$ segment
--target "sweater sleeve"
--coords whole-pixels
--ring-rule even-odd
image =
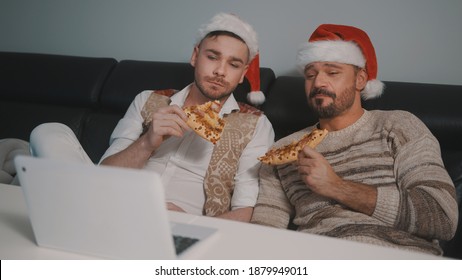
[[[275,167],[263,164],[260,170],[260,186],[258,198],[252,216],[251,222],[257,224],[266,225],[279,228],[287,228],[294,211],[281,185],[277,171]]]
[[[396,152],[394,169],[399,194],[382,194],[384,198],[391,198],[388,209],[382,205],[386,203],[379,193],[377,205],[374,215],[381,213],[392,212],[391,208],[397,206],[395,226],[418,236],[428,239],[450,240],[454,235],[457,227],[458,213],[457,203],[455,197],[455,189],[452,181],[444,167],[441,157],[439,144],[436,139],[420,120],[413,116],[408,118],[407,124],[413,127],[409,129],[395,130],[392,150]]]

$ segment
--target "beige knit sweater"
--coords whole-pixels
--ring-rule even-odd
[[[292,218],[299,231],[307,232],[386,246],[437,254],[443,254],[437,240],[450,240],[456,231],[458,216],[458,212],[454,186],[442,162],[439,145],[436,139],[421,121],[412,114],[402,111],[365,111],[362,117],[354,124],[340,131],[330,132],[321,144],[316,148],[330,163],[338,175],[347,180],[363,183],[377,187],[377,202],[375,210],[371,216],[356,212],[334,201],[313,193],[302,181],[295,166],[291,164],[274,167],[263,165],[260,172],[260,192],[251,222],[285,229]],[[299,138],[314,127],[310,127],[278,141],[275,145],[282,145]]]

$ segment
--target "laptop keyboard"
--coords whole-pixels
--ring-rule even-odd
[[[198,241],[200,240],[196,238],[187,237],[178,235],[173,235],[174,242],[177,256],[178,255],[180,254],[184,251]]]

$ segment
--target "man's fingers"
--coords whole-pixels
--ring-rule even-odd
[[[299,153],[298,157],[299,159],[306,158],[316,159],[323,158],[323,156],[314,149],[308,146],[305,146]]]
[[[185,123],[188,119],[188,118],[186,114],[179,106],[175,105],[171,105],[166,107],[161,108],[156,112],[163,115],[175,115],[179,116]]]
[[[190,129],[186,122],[187,122],[188,119],[186,114],[184,113],[182,109],[175,105],[171,106],[169,106],[161,109],[155,113],[153,115],[153,123],[157,122],[161,123],[161,126],[173,126],[171,127],[177,126],[183,130],[188,130]]]
[[[156,134],[166,136],[164,135],[169,135],[173,136],[182,137],[185,130],[186,130],[184,126],[181,125],[181,121],[179,124],[177,121],[170,119],[164,119],[162,120],[158,120],[155,122],[153,122],[153,130]],[[189,128],[190,127],[186,125],[188,130]]]
[[[211,106],[211,109],[217,113],[219,113],[221,109],[221,105],[214,102],[213,102]]]

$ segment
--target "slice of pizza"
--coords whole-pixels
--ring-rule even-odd
[[[216,100],[214,101],[210,101],[203,104],[190,106],[183,108],[184,111],[188,117],[187,124],[200,136],[214,144],[220,139],[222,134],[225,123],[224,119],[223,119],[218,115],[221,107],[220,101]]]
[[[271,149],[262,156],[257,159],[266,164],[273,165],[279,165],[289,163],[297,160],[298,155],[299,151],[303,149],[307,145],[312,148],[314,148],[324,139],[328,132],[326,129],[313,129],[310,133],[306,134],[299,140],[283,146],[276,148]]]

